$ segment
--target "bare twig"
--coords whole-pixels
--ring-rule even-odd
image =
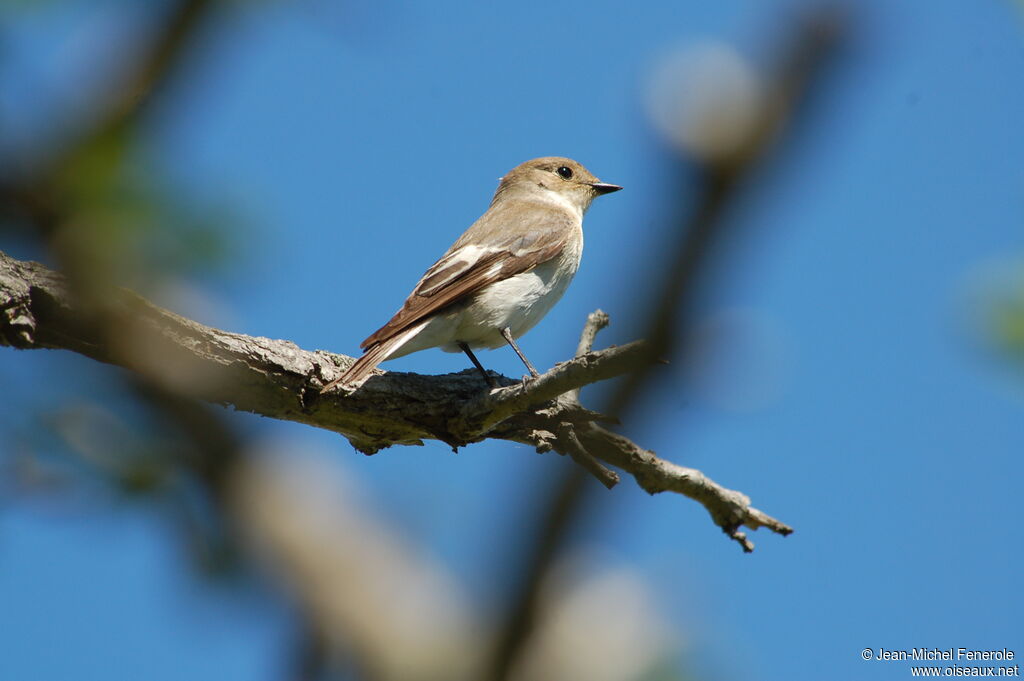
[[[575,356],[580,357],[592,351],[597,333],[607,327],[610,323],[610,318],[604,311],[599,309],[589,314],[585,325],[580,337]]]
[[[576,431],[585,448],[599,458],[631,474],[641,488],[651,494],[669,491],[688,497],[700,503],[707,509],[715,523],[731,538],[739,543],[745,552],[751,552],[754,546],[739,529],[744,526],[753,530],[763,526],[784,537],[794,531],[790,526],[751,507],[749,498],[742,493],[722,487],[698,470],[681,466],[657,457],[653,452],[638,447],[628,439],[595,425]]]
[[[607,327],[610,323],[610,317],[602,310],[599,309],[589,314],[585,325],[582,331],[575,355],[577,357],[581,357],[592,351],[597,333]],[[571,397],[578,402],[580,389],[578,388],[571,392]]]
[[[600,464],[597,460],[581,443],[572,424],[564,423],[560,433],[563,440],[567,445],[569,455],[581,466],[595,477],[608,489],[613,488],[620,480],[619,475]]]
[[[461,423],[452,428],[454,432],[464,431],[467,440],[478,434],[486,432],[513,414],[523,411],[530,406],[546,402],[566,393],[578,394],[579,388],[592,383],[622,375],[634,369],[640,361],[648,355],[643,341],[637,341],[623,346],[613,347],[597,352],[587,352],[568,361],[558,364],[550,371],[532,380],[525,385],[521,383],[512,385],[484,394],[467,404],[460,414]]]

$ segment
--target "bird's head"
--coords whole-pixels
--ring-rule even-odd
[[[506,198],[529,199],[570,205],[582,213],[586,211],[593,199],[600,195],[614,192],[623,188],[619,186],[602,182],[579,163],[571,159],[563,157],[542,157],[525,162],[509,171],[501,180],[493,201]]]

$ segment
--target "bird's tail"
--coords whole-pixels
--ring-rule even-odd
[[[422,325],[418,325],[410,329],[391,337],[375,343],[368,347],[364,354],[359,358],[338,378],[330,382],[321,389],[321,395],[340,385],[345,392],[353,392],[363,385],[380,363],[387,359],[413,337],[421,329]]]

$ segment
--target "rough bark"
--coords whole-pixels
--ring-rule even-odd
[[[719,486],[698,471],[673,464],[597,424],[614,420],[584,408],[578,401],[579,387],[626,373],[650,357],[643,341],[593,352],[593,337],[608,321],[602,312],[590,315],[576,356],[527,384],[500,376],[501,389],[489,391],[475,370],[439,376],[382,371],[352,395],[337,392],[319,395],[320,387],[341,373],[354,359],[318,350],[309,352],[291,342],[232,333],[209,327],[163,309],[124,289],[108,290],[101,315],[70,291],[65,277],[41,264],[16,260],[0,252],[0,344],[22,349],[66,349],[143,374],[181,394],[272,418],[295,421],[343,434],[358,451],[371,454],[394,444],[422,444],[423,439],[435,439],[457,447],[492,437],[527,444],[542,452],[553,451],[570,456],[609,488],[620,480],[604,463],[627,472],[650,494],[671,490],[704,504],[717,525],[748,552],[754,546],[739,529],[765,526],[785,536],[793,529],[752,507],[746,495]],[[117,324],[95,324],[97,317]]]

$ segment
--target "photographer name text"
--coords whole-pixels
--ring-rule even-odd
[[[973,650],[961,647],[944,649],[922,647],[908,650],[902,649],[888,649],[880,648],[875,651],[871,651],[871,657],[876,660],[955,660],[959,661],[982,660],[991,660],[995,661],[1014,660],[1015,652],[1006,648],[995,650]]]

